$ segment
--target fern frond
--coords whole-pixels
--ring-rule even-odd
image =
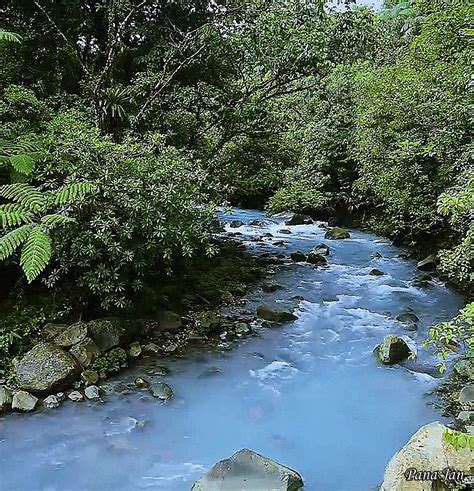
[[[35,167],[35,162],[33,158],[29,155],[25,154],[21,154],[17,155],[13,155],[8,158],[10,162],[15,171],[27,175],[31,174]]]
[[[29,283],[30,283],[44,270],[50,259],[52,254],[51,240],[48,234],[43,231],[41,226],[35,225],[30,231],[21,251],[20,264]]]
[[[42,193],[32,186],[22,183],[16,183],[14,184],[4,185],[0,186],[0,196],[14,201],[23,205],[32,211],[39,211],[45,207],[45,199]]]
[[[86,181],[82,181],[66,185],[55,193],[54,203],[57,205],[63,205],[72,203],[78,199],[90,194],[96,190],[96,186],[91,183]]]
[[[22,37],[18,34],[0,29],[0,41],[4,41],[11,42],[19,43],[22,41]]]
[[[23,223],[30,223],[33,219],[33,214],[26,208],[20,204],[16,203],[7,203],[9,204],[0,205],[0,220],[2,228],[3,228],[21,225]]]
[[[73,222],[76,220],[74,218],[59,214],[50,214],[50,215],[43,216],[41,220],[41,224],[51,230],[52,229],[58,225],[62,225],[68,223]]]
[[[0,238],[0,260],[4,260],[13,254],[18,247],[26,240],[30,232],[35,226],[31,224],[26,224],[8,233]]]

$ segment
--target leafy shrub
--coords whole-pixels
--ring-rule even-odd
[[[279,189],[269,201],[267,208],[270,213],[277,213],[285,211],[289,211],[312,214],[316,215],[329,210],[332,197],[330,193],[312,189],[300,184],[295,184]]]

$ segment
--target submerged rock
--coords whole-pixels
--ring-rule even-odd
[[[398,363],[408,358],[411,354],[411,350],[403,339],[394,335],[388,335],[383,341],[383,342],[374,349],[374,353],[380,362],[387,365],[390,365]]]
[[[67,348],[79,343],[85,339],[88,333],[87,323],[79,322],[69,326],[58,335],[54,338],[54,343],[59,346]]]
[[[148,389],[152,396],[161,400],[166,401],[170,400],[174,395],[173,391],[169,385],[163,382],[157,382],[150,385]]]
[[[418,262],[417,264],[417,268],[422,271],[432,271],[436,269],[436,256],[434,255],[429,255],[424,259]]]
[[[70,352],[78,361],[83,368],[87,368],[91,366],[97,359],[101,355],[101,351],[91,338],[87,337],[82,341],[71,348]]]
[[[403,323],[407,324],[418,323],[420,319],[418,317],[414,312],[413,310],[409,309],[407,309],[402,312],[396,316],[396,320]]]
[[[257,315],[261,318],[270,321],[274,322],[281,323],[292,321],[297,319],[298,317],[292,313],[288,311],[278,310],[272,309],[265,305],[262,305],[257,308]]]
[[[144,388],[148,388],[150,384],[149,383],[146,379],[139,377],[137,377],[134,381],[135,386],[142,389]]]
[[[320,254],[313,251],[308,254],[306,261],[307,262],[314,265],[327,265],[328,262],[324,256]]]
[[[452,432],[439,422],[433,422],[422,427],[412,436],[406,445],[393,456],[386,468],[382,485],[379,491],[419,491],[446,490],[451,489],[457,473],[451,472],[445,475],[444,470],[449,469],[462,472],[466,475],[472,474],[472,468],[474,460],[474,451],[467,445],[457,448],[447,441]],[[431,479],[421,480],[422,471],[443,471]],[[458,476],[457,485],[461,484]]]
[[[372,276],[382,276],[386,274],[382,271],[378,269],[372,269],[369,274]]]
[[[292,260],[298,262],[302,262],[306,261],[306,256],[303,252],[299,251],[298,251],[291,253],[291,255],[290,256]]]
[[[13,395],[10,390],[3,386],[0,386],[0,412],[2,412],[6,411],[11,408]]]
[[[16,371],[16,380],[20,388],[26,390],[41,393],[45,393],[66,388],[79,376],[80,370],[80,366],[75,358],[57,346],[50,343],[41,342],[28,351],[20,361]]]
[[[237,452],[231,457],[215,464],[213,468],[193,485],[192,491],[221,491],[225,490],[254,491],[299,491],[304,485],[301,475],[292,469],[248,449],[244,449]]]
[[[327,239],[334,240],[338,240],[347,239],[351,237],[349,231],[339,227],[334,227],[326,232],[325,237]]]
[[[12,402],[12,409],[27,412],[34,410],[38,402],[38,398],[26,391],[18,391],[13,395]]]
[[[324,256],[328,256],[330,252],[330,250],[328,246],[326,244],[322,243],[314,247],[313,252]]]

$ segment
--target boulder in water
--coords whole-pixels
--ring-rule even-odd
[[[396,316],[396,320],[404,324],[417,324],[420,320],[417,315],[416,315],[412,309],[407,309],[402,312]]]
[[[453,481],[457,481],[457,485],[461,484],[459,478],[461,471],[465,475],[472,475],[472,465],[474,461],[474,451],[467,445],[457,448],[448,441],[453,434],[461,434],[450,430],[438,422],[433,422],[422,427],[411,437],[407,444],[394,455],[386,467],[383,483],[379,491],[416,491],[447,490],[452,489]],[[434,471],[440,471],[435,476]],[[445,472],[448,467],[450,472]]]
[[[388,335],[383,341],[383,342],[374,349],[374,353],[381,363],[388,365],[396,364],[408,358],[411,354],[411,350],[403,339],[394,335]]]
[[[297,225],[312,224],[313,220],[307,215],[300,214],[294,213],[290,218],[285,221],[285,225],[292,226]]]
[[[148,389],[151,395],[154,397],[166,402],[171,399],[174,395],[173,391],[169,385],[163,382],[157,382],[150,385]]]
[[[338,227],[334,227],[327,231],[325,235],[326,240],[327,239],[334,240],[338,240],[347,239],[351,237],[349,232],[345,229]]]
[[[230,227],[233,228],[239,228],[244,225],[244,222],[240,220],[232,220],[230,223]]]
[[[322,243],[314,247],[313,252],[324,256],[328,256],[330,252],[330,250],[328,246],[326,244]]]
[[[272,309],[265,305],[262,305],[257,308],[257,313],[258,317],[262,318],[262,319],[274,322],[281,323],[292,321],[297,319],[298,317],[292,313],[287,311]]]
[[[12,404],[12,409],[27,412],[34,410],[38,402],[38,398],[26,391],[18,391],[13,395]]]
[[[292,253],[291,252],[290,256],[292,260],[298,262],[302,262],[306,261],[306,256],[303,252],[299,251],[296,251]]]
[[[372,276],[383,276],[385,273],[382,271],[378,269],[372,269],[369,274]]]
[[[327,261],[325,257],[322,255],[313,251],[311,251],[308,255],[306,259],[306,263],[307,262],[314,265],[327,265]]]
[[[292,469],[248,449],[244,449],[237,452],[231,457],[215,464],[213,468],[193,485],[192,491],[221,491],[225,490],[254,491],[299,491],[304,485],[301,475]]]
[[[47,393],[66,388],[79,376],[80,370],[80,366],[75,358],[57,346],[50,343],[41,342],[28,351],[20,361],[16,370],[16,378],[18,385],[21,389],[39,393]]]
[[[417,268],[422,271],[432,271],[436,269],[436,256],[434,255],[429,255],[424,259],[418,262],[417,264]]]

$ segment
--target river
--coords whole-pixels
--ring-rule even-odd
[[[397,257],[402,251],[383,238],[351,229],[352,239],[326,242],[319,224],[284,227],[280,218],[261,227],[249,226],[226,230],[239,233],[251,253],[278,252],[287,256],[295,250],[307,252],[322,241],[330,246],[329,267],[317,268],[303,262],[277,265],[271,280],[282,286],[274,293],[263,293],[258,287],[248,295],[245,308],[253,310],[263,302],[271,306],[294,308],[299,320],[278,328],[256,328],[256,335],[239,342],[233,350],[192,353],[187,358],[146,361],[109,382],[105,403],[65,403],[60,409],[27,415],[11,414],[0,418],[0,490],[132,490],[136,489],[189,490],[193,482],[217,461],[242,448],[250,448],[297,470],[304,476],[306,490],[363,491],[378,489],[388,460],[422,424],[443,419],[431,406],[429,392],[439,381],[428,373],[437,361],[420,346],[430,324],[451,318],[462,305],[462,298],[436,280],[426,288],[411,286],[411,280],[417,275],[415,262]],[[374,346],[390,333],[404,335],[418,350],[418,361],[407,366],[388,367],[377,365],[372,352]],[[175,390],[175,398],[168,404],[159,404],[148,393],[132,387],[135,376],[164,380],[153,374],[155,365],[165,365],[173,371],[164,379]],[[410,306],[421,320],[418,331],[407,331],[394,317]],[[236,209],[226,220],[237,219],[247,222],[266,219],[262,212]],[[385,276],[370,276],[372,267],[385,271]],[[291,236],[278,232],[282,227],[291,229]],[[275,236],[257,241],[267,231]],[[279,239],[287,242],[281,245],[273,245]],[[384,257],[371,258],[376,251]]]

